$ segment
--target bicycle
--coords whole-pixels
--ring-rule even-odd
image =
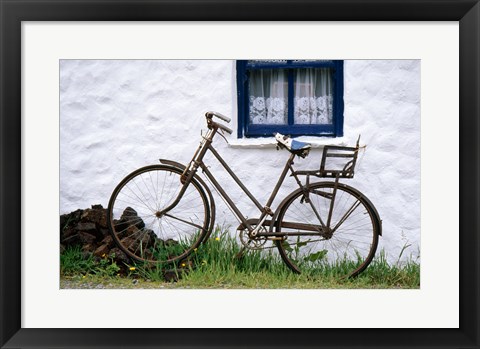
[[[343,270],[344,277],[354,277],[367,268],[374,256],[382,229],[380,216],[371,201],[357,189],[339,182],[339,178],[353,178],[359,147],[359,138],[355,147],[325,146],[319,169],[297,171],[293,168],[295,155],[304,158],[310,153],[311,145],[276,133],[277,149],[288,149],[290,155],[276,184],[265,205],[260,204],[212,145],[214,136],[225,132],[231,134],[232,130],[220,122],[214,121],[214,117],[228,123],[231,119],[217,112],[205,113],[208,130],[187,166],[171,160],[160,159],[160,164],[143,167],[131,173],[118,184],[109,200],[107,217],[109,229],[113,239],[122,251],[136,261],[154,263],[180,263],[209,238],[215,223],[215,202],[209,187],[198,174],[200,168],[210,183],[230,208],[240,223],[237,229],[244,249],[264,249],[268,240],[277,248],[283,261],[293,272],[300,273],[305,269],[320,268],[324,265],[333,265]],[[259,210],[259,218],[247,219],[224,190],[203,160],[208,150],[214,156]],[[299,187],[284,198],[274,212],[271,206],[289,171]],[[340,160],[346,163],[335,170],[326,164]],[[311,182],[312,177],[333,178],[333,181]]]

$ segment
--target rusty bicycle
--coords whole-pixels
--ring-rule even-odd
[[[310,153],[311,145],[277,133],[275,137],[278,149],[287,149],[290,154],[267,202],[263,205],[255,198],[213,146],[213,138],[220,132],[233,133],[221,121],[229,123],[231,119],[217,112],[206,112],[208,132],[203,135],[190,163],[186,165],[170,160],[160,159],[160,164],[143,167],[126,176],[115,188],[109,201],[107,219],[110,232],[117,245],[133,260],[154,263],[179,263],[184,260],[209,237],[214,227],[216,206],[211,190],[200,174],[200,169],[210,184],[224,200],[240,223],[237,229],[244,249],[264,249],[267,243],[277,248],[282,259],[289,268],[298,274],[306,268],[321,268],[325,263],[341,266],[344,277],[354,277],[363,271],[373,259],[382,230],[380,216],[371,201],[357,189],[339,182],[339,178],[353,178],[359,147],[359,139],[355,147],[325,146],[319,168],[311,170],[294,170],[295,155],[304,158]],[[246,218],[212,173],[203,160],[207,152],[212,153],[258,210],[258,218]],[[274,211],[271,206],[289,172],[299,187],[284,198]],[[315,178],[331,178],[329,181],[311,181]]]

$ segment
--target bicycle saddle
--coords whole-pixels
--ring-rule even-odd
[[[281,133],[276,133],[274,138],[278,141],[277,146],[283,147],[290,151],[290,152],[303,158],[305,158],[308,154],[311,148],[311,145],[307,143],[295,140],[288,136],[280,134]]]

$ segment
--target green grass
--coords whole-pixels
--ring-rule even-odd
[[[238,255],[241,244],[224,229],[217,228],[208,241],[197,248],[187,259],[175,265],[153,265],[137,264],[121,266],[128,272],[120,277],[116,268],[120,268],[113,261],[107,258],[96,260],[92,257],[84,257],[79,249],[69,249],[61,255],[61,273],[65,279],[81,282],[88,280],[101,283],[102,276],[111,287],[125,288],[124,279],[135,280],[136,287],[173,288],[265,288],[269,289],[288,288],[407,288],[420,288],[420,265],[411,258],[406,262],[400,263],[400,259],[408,246],[403,249],[396,264],[390,265],[387,260],[385,251],[380,251],[367,269],[358,277],[351,279],[341,278],[342,270],[348,267],[348,262],[343,262],[332,265],[322,262],[300,274],[295,274],[283,263],[276,248],[262,251],[246,251],[240,259]],[[178,281],[167,283],[164,278],[165,269],[178,276]]]
[[[91,254],[84,254],[77,245],[76,247],[67,248],[60,256],[60,271],[62,276],[83,275],[95,275],[103,277],[109,277],[118,276],[121,269],[111,257],[96,258]]]

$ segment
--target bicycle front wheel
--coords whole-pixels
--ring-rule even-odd
[[[300,190],[293,193],[283,204],[280,209],[275,229],[283,236],[284,240],[277,240],[277,246],[284,262],[295,272],[320,272],[342,277],[353,277],[364,271],[373,258],[377,247],[380,230],[380,220],[370,201],[359,191],[346,185],[339,183],[334,197],[334,182],[321,182],[310,185],[305,193]]]
[[[168,263],[181,260],[187,256],[201,243],[209,227],[210,212],[207,198],[200,184],[193,178],[175,206],[169,210],[164,210],[175,202],[184,185],[181,180],[182,169],[161,165],[153,165],[138,169],[121,181],[114,191],[110,199],[108,207],[108,224],[111,235],[119,247],[129,256],[135,260],[157,263]]]

